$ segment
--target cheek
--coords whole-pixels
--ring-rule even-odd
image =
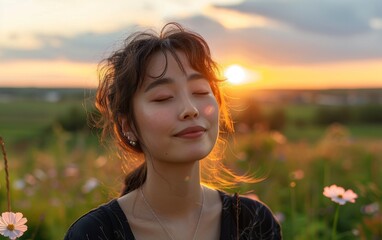
[[[216,122],[217,124],[219,120],[219,107],[217,101],[214,99],[209,102],[210,103],[205,104],[202,108],[202,112],[207,119],[212,123]]]
[[[209,105],[208,105],[203,108],[203,112],[206,117],[213,119],[218,117],[218,107],[212,104],[211,104]]]
[[[136,118],[138,127],[142,136],[143,137],[147,135],[148,134],[150,135],[155,132],[168,129],[171,125],[170,120],[171,115],[168,111],[164,111],[160,109],[157,108],[153,109],[146,106],[146,108],[142,108],[138,111],[136,111]]]

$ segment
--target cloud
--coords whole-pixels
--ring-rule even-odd
[[[382,2],[378,0],[367,0],[363,1],[355,0],[338,0],[334,1],[330,0],[247,0],[240,4],[228,6],[217,6],[215,7],[236,10],[243,13],[260,15],[283,23],[303,31],[322,34],[337,35],[347,35],[360,34],[371,31],[370,20],[374,18],[378,18],[382,17]]]
[[[355,0],[338,0],[334,1],[326,0],[265,0],[253,1],[249,0],[236,5],[214,6],[218,9],[227,9],[231,11],[221,11],[225,18],[230,18],[230,12],[237,12],[233,16],[238,17],[242,14],[263,17],[268,24],[241,25],[237,28],[228,28],[218,20],[224,18],[213,16],[220,13],[215,10],[211,16],[207,12],[182,18],[178,17],[167,17],[165,21],[178,21],[186,27],[199,33],[208,41],[214,56],[218,61],[233,59],[242,59],[252,65],[275,64],[285,65],[290,64],[310,64],[371,59],[382,59],[382,23],[382,1],[376,0],[359,1]],[[103,58],[131,32],[140,28],[132,23],[111,32],[93,32],[81,33],[71,36],[39,34],[32,36],[40,43],[33,48],[20,50],[16,48],[3,48],[0,53],[2,61],[22,59],[64,59],[83,62],[97,62]]]
[[[238,17],[238,13],[262,18],[269,23],[262,26],[258,24],[251,26],[225,29],[219,24],[211,23],[212,19],[219,21],[220,17],[212,16],[202,18],[198,17],[190,18],[186,22],[205,34],[212,44],[211,48],[215,49],[219,57],[236,59],[244,57],[248,61],[254,64],[310,64],[343,61],[352,61],[382,58],[382,48],[380,44],[382,40],[382,2],[377,0],[360,1],[356,0],[338,0],[334,1],[328,0],[313,1],[301,0],[248,0],[237,5],[214,6],[218,9],[237,11],[233,16]],[[230,18],[229,11],[221,11],[225,18]],[[209,31],[209,26],[217,26],[213,32]],[[215,16],[218,11],[214,11]]]
[[[327,32],[308,32],[295,28],[275,27],[275,25],[262,27],[257,26],[244,28],[228,29],[208,17],[195,16],[191,18],[180,20],[179,21],[195,29],[207,39],[213,52],[221,59],[235,59],[244,58],[253,64],[309,64],[340,61],[347,61],[382,58],[382,48],[380,44],[382,41],[382,31],[364,31],[363,34],[349,35],[347,33],[343,35],[331,35]]]
[[[43,35],[39,34],[33,37],[37,41],[39,42],[38,46],[28,49],[8,48],[4,48],[0,53],[3,60],[16,60],[21,59],[25,60],[30,59],[40,60],[53,59],[69,60],[81,62],[97,62],[101,60],[107,52],[112,51],[114,46],[122,41],[124,37],[136,27],[130,26],[117,31],[105,33],[93,33],[91,32],[79,34],[71,37],[56,35]]]

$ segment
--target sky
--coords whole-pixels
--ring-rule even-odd
[[[97,87],[97,64],[119,45],[128,35],[135,31],[150,29],[158,31],[166,22],[175,21],[180,23],[185,27],[202,35],[208,41],[214,59],[219,63],[223,71],[227,67],[234,64],[242,66],[246,73],[246,85],[257,88],[287,89],[368,88],[382,87],[382,1],[378,0],[178,0],[59,0],[0,0],[0,87]]]

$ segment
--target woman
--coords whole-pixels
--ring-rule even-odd
[[[155,33],[136,33],[128,38],[124,47],[111,55],[104,64],[96,100],[96,105],[102,116],[103,135],[111,133],[121,149],[121,154],[126,160],[141,159],[142,163],[127,175],[124,188],[120,197],[87,213],[74,223],[67,232],[65,239],[209,239],[281,239],[280,226],[269,209],[262,203],[236,195],[232,196],[201,184],[201,165],[210,165],[205,173],[203,182],[212,183],[222,179],[218,174],[236,177],[225,168],[219,166],[218,156],[220,141],[219,133],[232,130],[232,124],[219,87],[220,81],[217,76],[217,66],[211,58],[209,47],[202,37],[195,33],[185,30],[177,23],[170,23],[165,26],[158,37]]]

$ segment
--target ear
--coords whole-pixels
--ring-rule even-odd
[[[129,127],[128,121],[126,116],[124,116],[120,115],[119,117],[118,115],[118,120],[121,127],[122,134],[123,133],[124,133],[128,132],[130,128]]]
[[[128,120],[126,116],[120,115],[118,118],[119,123],[121,127],[121,130],[124,136],[129,137],[129,140],[136,141],[137,141],[137,139],[131,126],[130,125]]]

